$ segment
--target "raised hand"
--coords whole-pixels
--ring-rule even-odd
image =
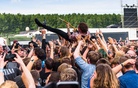
[[[44,29],[41,30],[42,35],[45,34],[46,34],[46,30]]]
[[[72,44],[72,48],[77,46],[78,43],[77,42],[73,42]]]
[[[85,41],[89,39],[90,39],[90,35],[86,35],[84,39]]]
[[[113,39],[115,44],[117,44],[117,40],[115,39]]]
[[[35,42],[36,42],[36,38],[34,37],[32,37],[32,41]]]
[[[136,61],[135,59],[130,59],[126,60],[124,63],[123,61],[123,65],[131,64],[134,65]]]
[[[81,45],[85,44],[84,43],[83,40],[79,41],[80,46]]]
[[[108,37],[108,42],[112,44],[114,44],[114,40],[110,37]]]
[[[5,40],[3,40],[3,42],[6,46],[7,44]]]
[[[82,37],[81,38],[81,34],[78,34],[76,37],[77,40],[80,41]]]
[[[98,36],[99,36],[99,31],[98,33],[97,29],[95,35]]]
[[[99,28],[99,33],[102,37],[103,35],[103,34],[101,30]]]
[[[6,52],[4,55],[0,55],[0,68],[4,68],[4,67],[7,62],[4,62],[4,59],[6,55]]]
[[[50,48],[53,48],[53,44],[54,45],[52,41],[49,41]]]
[[[57,39],[58,46],[59,45],[61,45],[61,43],[59,39]]]
[[[31,60],[34,60],[34,62],[38,60],[38,57],[34,55],[31,57]]]
[[[14,58],[16,62],[20,64],[21,65],[23,65],[24,64],[21,57],[16,53],[15,52],[16,58]]]
[[[93,45],[92,44],[88,44],[87,48],[88,47],[90,49],[92,49]]]

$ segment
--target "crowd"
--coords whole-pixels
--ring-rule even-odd
[[[34,37],[32,39],[29,43],[27,47],[23,47],[19,44],[17,40],[13,41],[12,47],[8,47],[4,41],[5,46],[0,45],[0,88],[138,88],[138,41],[133,42],[129,41],[119,40],[113,39],[115,38],[108,37],[108,40],[105,40],[101,30],[97,30],[92,36],[89,32],[87,24],[83,23],[79,23],[78,29],[71,33],[70,30],[70,23],[66,23],[67,29],[67,34],[59,29],[53,28],[42,23],[37,19],[35,19],[36,24],[42,28],[41,30],[42,40],[39,40]],[[46,42],[46,30],[54,32],[59,36],[59,39]]]

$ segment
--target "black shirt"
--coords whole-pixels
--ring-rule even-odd
[[[21,71],[17,68],[8,68],[10,69],[5,69],[3,70],[4,76],[5,81],[6,80],[10,80],[14,81],[14,78],[19,75],[21,75]]]
[[[41,85],[44,86],[45,86],[45,83],[47,78],[51,72],[49,72],[45,73],[45,69],[44,67],[40,73],[40,77],[42,80],[42,81]]]

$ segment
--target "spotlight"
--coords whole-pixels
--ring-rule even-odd
[[[126,4],[126,8],[127,6],[129,8],[128,4]]]

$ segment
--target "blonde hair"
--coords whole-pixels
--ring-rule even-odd
[[[115,55],[114,60],[113,59],[112,64],[119,64],[120,57],[124,56],[126,54],[122,51],[117,51]]]
[[[96,71],[97,75],[95,79],[94,80],[94,84],[93,88],[119,88],[119,85],[118,80],[116,76],[113,72],[110,66],[106,64],[99,64],[98,66],[97,64]]]
[[[6,81],[0,85],[0,88],[18,88],[17,84],[16,83],[16,82],[8,80]]]
[[[67,68],[71,68],[71,66],[66,63],[63,63],[59,66],[57,71],[60,73],[65,69]]]
[[[60,74],[60,81],[77,81],[78,79],[78,77],[76,71],[72,68],[67,68],[63,70]]]

